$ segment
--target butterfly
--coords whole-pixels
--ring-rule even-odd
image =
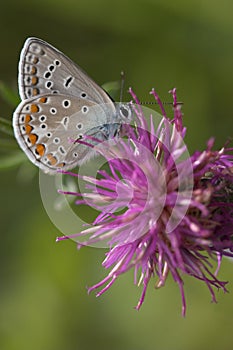
[[[131,120],[132,112],[130,104],[126,103],[117,103],[75,63],[61,52],[43,40],[31,37],[27,39],[21,52],[19,64],[18,84],[21,101],[13,115],[13,126],[16,139],[19,145],[31,161],[46,173],[55,174],[59,169],[68,170],[80,165],[92,155],[92,149],[84,142],[78,142],[86,136],[91,144],[96,144],[93,140],[106,141],[120,134],[122,124]]]

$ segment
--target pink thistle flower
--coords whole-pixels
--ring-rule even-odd
[[[87,290],[89,291],[98,290],[97,297],[109,289],[119,276],[133,268],[135,272],[135,284],[143,284],[142,293],[135,309],[140,308],[144,300],[149,281],[156,277],[156,288],[163,286],[170,272],[172,277],[179,287],[182,299],[182,315],[186,310],[183,276],[188,275],[204,282],[210,290],[212,300],[216,302],[214,288],[226,290],[226,282],[218,280],[217,275],[223,256],[233,257],[233,161],[232,148],[224,147],[218,151],[213,151],[214,139],[209,140],[204,151],[197,151],[190,157],[184,142],[186,130],[182,120],[181,106],[177,101],[175,88],[171,92],[173,97],[174,117],[172,121],[168,119],[160,99],[153,89],[151,93],[159,105],[163,116],[156,127],[154,119],[147,120],[144,110],[133,91],[129,89],[133,98],[132,109],[135,114],[135,126],[127,125],[122,126],[123,139],[118,139],[109,147],[102,147],[98,149],[108,162],[109,171],[99,170],[98,177],[78,175],[72,172],[63,172],[75,177],[81,177],[87,184],[88,192],[82,193],[60,192],[78,197],[77,204],[89,204],[100,212],[91,226],[76,235],[61,237],[56,240],[84,236],[88,236],[87,240],[79,244],[78,247],[104,242],[109,248],[102,266],[111,270],[104,279]],[[218,262],[215,271],[212,262]]]

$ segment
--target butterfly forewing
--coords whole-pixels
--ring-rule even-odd
[[[113,102],[106,92],[99,86],[77,65],[65,55],[52,46],[40,39],[34,38],[28,38],[25,43],[21,53],[19,65],[19,90],[22,101],[14,113],[13,120],[14,133],[19,144],[30,160],[44,171],[50,173],[56,173],[58,168],[70,169],[80,164],[90,156],[92,148],[83,143],[77,142],[83,135],[92,136],[91,146],[95,145],[94,139],[107,140],[119,134],[122,122],[131,114],[128,106],[123,104],[119,106]]]
[[[19,90],[21,98],[24,99],[30,98],[34,96],[51,93],[63,94],[76,96],[82,99],[87,99],[97,103],[110,103],[111,100],[104,90],[93,81],[82,69],[66,56],[54,47],[40,39],[34,38],[28,38],[25,43],[21,53],[19,65]]]

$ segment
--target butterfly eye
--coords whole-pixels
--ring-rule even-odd
[[[120,113],[123,118],[128,119],[131,117],[131,111],[129,107],[130,106],[125,105],[121,105],[120,108]]]

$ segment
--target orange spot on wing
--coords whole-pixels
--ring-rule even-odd
[[[39,107],[37,105],[33,104],[31,106],[31,112],[33,113],[37,113],[39,111]]]
[[[33,146],[34,145],[35,145],[37,141],[38,138],[37,135],[33,134],[29,134],[28,136],[29,140]]]
[[[31,74],[36,74],[37,70],[36,67],[32,66],[31,69]]]
[[[49,161],[50,165],[54,166],[57,162],[57,158],[51,154],[48,154],[47,157]]]
[[[32,85],[36,85],[38,83],[38,79],[35,75],[34,77],[32,77],[31,81]]]
[[[37,64],[39,60],[37,57],[34,57],[33,62],[35,64]]]
[[[45,151],[45,146],[42,144],[38,144],[36,147],[36,153],[41,157],[44,155]]]
[[[33,88],[32,92],[33,96],[35,96],[39,94],[39,89],[35,88]]]
[[[25,128],[26,134],[30,134],[33,128],[31,125],[27,124],[26,126],[25,124]]]
[[[32,120],[31,115],[27,114],[25,117],[25,122],[26,124],[30,122]]]
[[[48,102],[47,101],[47,98],[45,97],[43,97],[39,99],[39,102],[44,103]]]
[[[57,163],[57,168],[61,168],[65,166],[65,163],[59,163],[58,165]]]

